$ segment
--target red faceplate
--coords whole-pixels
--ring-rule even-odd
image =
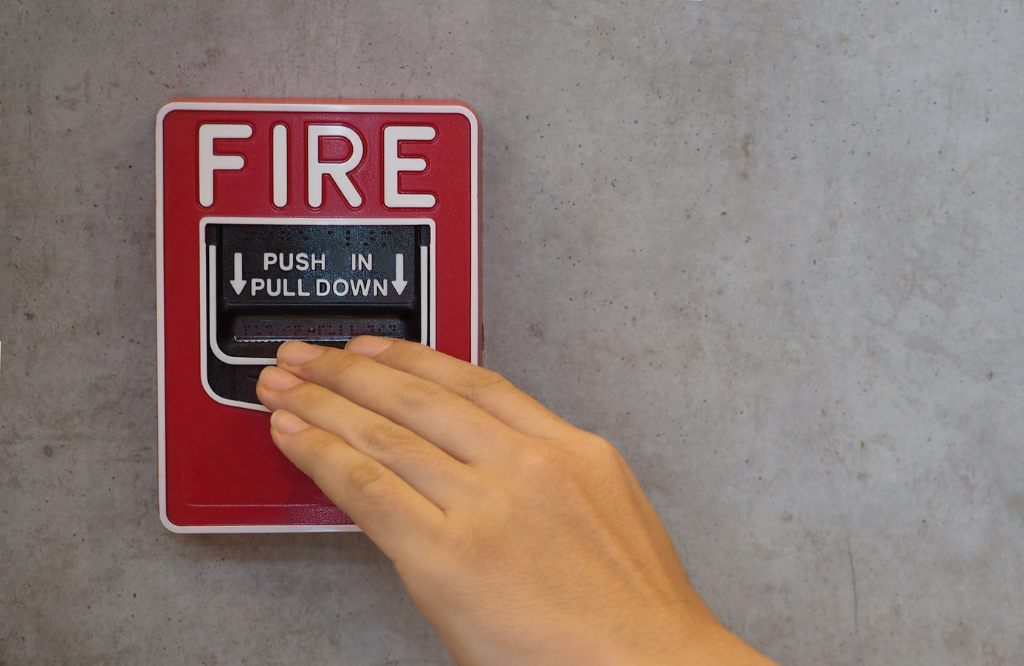
[[[201,376],[201,304],[200,263],[202,251],[201,222],[206,217],[257,218],[430,218],[435,224],[436,277],[435,338],[437,350],[476,363],[479,349],[478,226],[478,124],[472,110],[458,102],[214,100],[176,100],[159,111],[156,128],[158,310],[160,381],[161,516],[167,528],[177,531],[304,531],[351,529],[352,521],[276,449],[268,434],[269,413],[220,404],[207,395]],[[363,143],[363,158],[348,175],[363,201],[354,209],[328,177],[321,207],[310,207],[307,195],[309,125],[345,126],[355,131]],[[399,156],[425,159],[426,169],[398,175],[398,191],[431,194],[437,199],[432,208],[394,208],[384,205],[384,130],[392,125],[433,127],[435,139],[399,145]],[[243,157],[242,169],[214,171],[214,201],[208,208],[200,204],[199,135],[204,124],[234,124],[252,127],[249,138],[216,140],[212,152]],[[287,126],[287,205],[274,205],[273,127]],[[353,147],[343,139],[324,139],[318,146],[322,161],[345,161]]]

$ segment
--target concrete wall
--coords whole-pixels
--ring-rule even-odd
[[[727,625],[784,665],[1017,664],[1024,651],[1024,203],[1024,5],[1018,0],[985,2],[486,2],[9,2],[0,14],[0,664],[447,664],[451,660],[386,561],[364,536],[174,536],[157,519],[153,166],[153,117],[174,96],[455,97],[474,105],[482,117],[485,361],[574,423],[598,432],[620,446],[668,526],[696,586]]]

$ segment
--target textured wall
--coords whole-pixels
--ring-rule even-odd
[[[153,170],[153,118],[173,96],[456,97],[474,105],[482,119],[485,361],[569,419],[614,441],[628,458],[674,537],[696,586],[727,625],[784,665],[1016,664],[1024,650],[1024,289],[1024,5],[1018,0],[985,2],[465,2],[295,2],[7,1],[0,8],[0,664],[447,664],[449,657],[386,561],[363,535],[174,536],[157,518]]]

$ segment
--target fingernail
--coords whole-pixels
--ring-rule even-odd
[[[311,427],[308,423],[291,413],[284,410],[276,410],[271,417],[271,425],[273,429],[285,434],[293,434]]]
[[[290,373],[274,366],[268,366],[260,373],[259,385],[265,388],[276,391],[281,391],[289,389],[299,385],[303,381]]]
[[[278,351],[278,359],[288,365],[296,366],[301,365],[318,357],[323,354],[326,350],[325,348],[308,344],[300,341],[291,341],[282,345]]]
[[[374,357],[392,345],[396,341],[390,338],[367,336],[360,336],[350,340],[346,345],[345,349],[364,356],[370,358]]]

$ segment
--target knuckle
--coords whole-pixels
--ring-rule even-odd
[[[548,469],[551,465],[552,449],[533,445],[523,447],[519,453],[519,462],[522,467],[529,472],[536,473],[542,472]]]
[[[583,492],[583,488],[591,483],[594,478],[620,478],[631,473],[625,460],[615,447],[598,436],[587,433],[575,442],[579,446],[549,446],[532,444],[521,447],[517,454],[517,466],[524,482],[531,482],[553,490],[564,496],[574,496]]]
[[[309,460],[313,462],[314,477],[320,470],[329,469],[334,469],[337,456],[337,451],[334,440],[327,433],[310,428],[285,437],[293,443],[301,443],[307,454]]]
[[[324,366],[327,371],[336,378],[342,378],[350,373],[355,366],[364,359],[360,355],[350,352],[345,352],[342,350],[330,349],[320,357],[324,360]]]
[[[587,442],[588,448],[600,459],[617,463],[623,459],[616,448],[606,440],[599,436],[588,433]]]
[[[286,404],[293,406],[300,416],[326,413],[332,409],[336,395],[313,383],[304,383],[288,390]]]
[[[447,397],[448,391],[439,385],[422,380],[403,382],[395,387],[392,393],[398,409],[404,411],[417,411],[439,402]]]
[[[443,549],[449,553],[459,559],[470,555],[475,549],[475,540],[472,531],[465,525],[459,522],[447,526],[443,533],[442,537]]]
[[[361,434],[363,442],[372,450],[379,452],[386,452],[398,448],[401,442],[408,439],[407,432],[392,422],[381,420],[365,427]]]
[[[521,473],[527,478],[548,486],[561,487],[571,480],[573,466],[564,457],[563,453],[557,447],[530,445],[522,448],[518,455],[518,461]]]
[[[415,367],[421,364],[429,355],[437,353],[432,349],[421,344],[401,339],[395,339],[392,344],[373,357],[373,361],[393,368],[404,369]]]
[[[472,368],[458,387],[458,393],[471,402],[478,403],[489,395],[507,391],[513,387],[509,381],[496,372],[480,368]]]
[[[355,495],[362,502],[372,502],[380,500],[386,492],[385,483],[384,483],[387,473],[384,467],[371,461],[360,461],[349,465],[347,473],[348,484]]]
[[[611,444],[606,440],[596,435],[588,434],[586,441],[586,451],[589,458],[597,465],[606,470],[620,472],[618,471],[628,470],[628,465],[619,451]]]
[[[502,519],[484,522],[465,516],[449,519],[436,544],[447,558],[469,568],[478,567],[481,563],[498,561],[508,550],[507,529],[510,524],[508,515],[495,514],[494,510],[488,509],[488,516],[498,516]],[[508,512],[506,506],[499,506],[496,510]]]
[[[381,353],[377,358],[382,357],[390,362],[397,362],[406,364],[420,360],[435,352],[431,348],[421,344],[399,339]]]

